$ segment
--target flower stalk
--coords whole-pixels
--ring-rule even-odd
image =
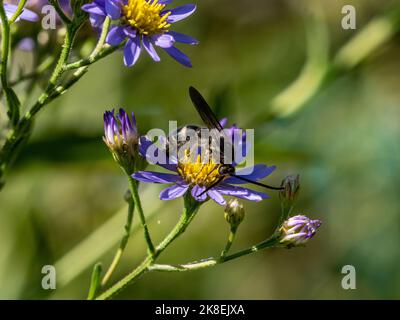
[[[13,127],[18,123],[19,117],[19,107],[20,103],[14,91],[9,87],[7,71],[8,65],[8,59],[10,52],[10,44],[11,40],[10,27],[10,22],[8,21],[4,5],[4,1],[0,0],[0,8],[1,30],[1,51],[0,74],[1,82],[6,98],[7,114],[10,120]],[[23,9],[19,6],[13,17],[19,12]],[[20,5],[24,3],[25,2],[21,0]]]
[[[230,249],[232,245],[235,238],[236,234],[238,228],[236,227],[231,227],[227,242],[225,247],[221,254],[221,258],[224,258],[226,256]]]
[[[7,77],[7,72],[10,37],[10,24],[7,19],[3,5],[3,0],[0,0],[0,13],[2,32],[2,44],[0,68],[0,78],[6,99],[9,118],[13,127],[8,134],[5,142],[0,151],[0,191],[5,183],[5,176],[13,162],[18,156],[22,148],[26,143],[30,136],[34,118],[41,109],[63,94],[79,80],[87,71],[87,67],[92,64],[109,55],[119,48],[118,46],[104,48],[104,38],[100,38],[99,43],[96,47],[102,50],[97,50],[95,48],[90,57],[77,64],[72,63],[69,69],[68,59],[77,33],[87,18],[85,15],[79,16],[69,21],[66,27],[66,33],[59,58],[49,80],[47,87],[30,109],[25,114],[21,119],[19,115],[19,101],[17,96],[9,85]],[[64,84],[58,84],[64,73],[75,68],[78,68]],[[106,23],[104,31],[108,27]],[[22,14],[19,11],[18,15]]]
[[[132,195],[130,191],[128,191],[124,199],[128,202],[128,211],[126,223],[124,229],[125,233],[121,240],[119,247],[116,253],[110,266],[106,272],[101,282],[101,286],[105,286],[107,282],[108,282],[119,263],[121,259],[131,234],[131,228],[133,220],[134,214],[135,203],[133,200]]]
[[[230,225],[230,231],[227,243],[224,249],[221,254],[221,258],[224,258],[226,256],[232,245],[234,240],[239,226],[242,222],[245,216],[245,211],[243,206],[241,202],[236,199],[231,199],[228,203],[225,208],[225,216],[224,214],[225,219]]]
[[[128,178],[133,201],[137,210],[142,227],[143,227],[144,237],[151,257],[154,257],[156,255],[156,251],[152,241],[151,238],[146,221],[139,195],[138,190],[139,183],[128,175]]]
[[[106,291],[96,298],[98,300],[104,300],[109,299],[116,295],[120,291],[135,280],[137,278],[146,272],[151,270],[151,266],[152,266],[154,262],[169,245],[185,231],[195,216],[200,206],[201,205],[190,196],[192,195],[187,195],[184,200],[185,204],[185,209],[178,222],[168,235],[164,239],[156,248],[154,255],[148,254],[141,264],[130,273]]]

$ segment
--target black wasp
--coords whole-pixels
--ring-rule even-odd
[[[236,174],[235,166],[231,163],[225,162],[225,154],[224,150],[228,148],[234,148],[230,141],[226,136],[223,128],[221,124],[206,101],[197,89],[190,87],[189,89],[189,93],[191,100],[197,111],[207,128],[209,133],[205,138],[203,137],[204,127],[193,125],[189,125],[179,128],[177,132],[168,138],[167,147],[167,153],[173,142],[176,147],[179,155],[179,150],[184,146],[186,142],[190,140],[191,135],[197,135],[199,145],[194,147],[197,149],[204,148],[210,148],[212,152],[218,153],[220,164],[215,168],[218,170],[219,178],[202,193],[204,193],[217,185],[228,177],[233,176],[243,181],[266,188],[276,190],[280,190],[283,188],[274,187],[255,181],[253,181]]]

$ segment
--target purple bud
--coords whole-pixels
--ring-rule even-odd
[[[138,142],[139,138],[136,125],[136,120],[134,115],[132,112],[132,119],[130,119],[128,114],[121,108],[117,117],[114,115],[114,111],[106,111],[104,114],[104,135],[103,140],[109,148],[112,153],[115,160],[130,174],[134,172],[135,161],[138,156]]]
[[[316,234],[317,229],[321,226],[322,222],[319,220],[312,220],[307,217],[303,215],[296,215],[286,220],[279,229],[280,233],[280,242],[288,246],[289,247],[303,245],[311,238]]]

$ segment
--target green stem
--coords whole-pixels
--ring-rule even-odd
[[[4,177],[10,166],[18,155],[22,147],[28,140],[30,136],[34,116],[41,110],[43,106],[49,103],[66,91],[61,89],[65,87],[56,86],[64,71],[63,66],[65,65],[70,53],[76,33],[85,21],[84,19],[80,19],[67,27],[67,32],[64,40],[63,47],[55,68],[52,74],[47,87],[43,93],[41,94],[36,102],[17,123],[15,127],[9,133],[3,147],[0,152],[0,191],[4,185]],[[79,74],[74,76],[70,85],[74,84],[80,77],[84,74],[85,70],[78,70]],[[5,94],[6,94],[8,98],[10,92],[13,93],[12,89],[6,90],[7,87],[3,86]],[[4,7],[0,7],[0,15],[1,13],[1,9]]]
[[[25,5],[27,1],[28,0],[20,0],[18,4],[17,8],[13,15],[10,19],[9,21],[9,25],[13,24],[20,15],[22,12]]]
[[[36,113],[47,103],[54,99],[58,95],[51,97],[52,90],[56,87],[56,83],[61,76],[63,71],[62,68],[68,58],[76,32],[79,28],[80,25],[71,28],[67,28],[67,32],[64,41],[63,48],[56,66],[49,81],[49,83],[45,91],[40,96],[37,101],[18,123],[16,127],[10,132],[6,141],[0,153],[0,191],[4,183],[2,180],[10,165],[17,156],[19,152],[30,136],[33,118]],[[5,93],[7,94],[6,87],[4,86]],[[1,13],[1,7],[0,9],[0,15]]]
[[[64,70],[66,71],[75,69],[90,65],[94,63],[111,54],[122,47],[125,43],[126,42],[124,42],[117,46],[109,46],[104,48],[98,52],[96,56],[90,56],[86,58],[65,65]]]
[[[23,120],[28,121],[41,110],[42,107],[47,104],[52,91],[56,86],[58,81],[62,75],[63,71],[64,64],[65,64],[69,56],[72,46],[75,35],[77,30],[74,28],[67,28],[67,32],[64,41],[63,48],[61,52],[60,57],[50,79],[48,85],[46,89],[38,99],[37,101],[25,115]]]
[[[89,59],[93,59],[99,54],[103,47],[105,43],[108,32],[110,27],[111,21],[110,17],[107,16],[103,24],[102,31],[98,42],[96,46],[92,52],[89,57]]]
[[[109,289],[96,298],[96,300],[105,300],[109,299],[116,294],[141,275],[148,271],[149,266],[151,265],[153,260],[151,256],[147,256],[145,260],[135,269],[129,274]]]
[[[236,227],[231,227],[230,232],[228,238],[228,240],[224,249],[221,254],[221,258],[225,257],[229,251],[232,245],[235,238],[236,234],[238,228]]]
[[[111,298],[141,275],[150,270],[150,268],[155,260],[176,238],[184,232],[190,223],[193,219],[199,208],[199,203],[190,200],[190,204],[186,199],[185,204],[185,209],[181,217],[176,225],[172,230],[161,243],[157,246],[156,251],[154,256],[149,254],[140,265],[125,277],[110,288],[99,296],[96,300],[105,300]],[[188,195],[187,198],[192,196]]]
[[[100,286],[100,278],[102,270],[102,267],[100,263],[98,263],[94,266],[92,274],[90,286],[88,295],[87,300],[93,300],[95,297]]]
[[[1,82],[6,98],[7,113],[13,127],[18,123],[19,117],[19,103],[18,98],[14,92],[9,86],[8,79],[8,60],[10,52],[10,41],[11,43],[10,25],[4,7],[4,1],[0,0],[0,8],[1,30],[1,41],[2,39],[1,48],[0,77]],[[16,13],[19,11],[17,9]]]
[[[190,223],[193,219],[199,207],[199,206],[198,202],[192,206],[185,206],[185,207],[184,211],[175,227],[174,228],[161,243],[157,246],[156,251],[156,257],[158,257],[176,238],[184,232]]]
[[[278,244],[278,239],[274,234],[273,236],[266,240],[258,244],[246,249],[240,251],[222,258],[219,261],[219,263],[224,263],[231,260],[253,253],[257,252],[263,249],[277,246]]]
[[[135,204],[137,211],[139,215],[139,218],[143,228],[145,240],[147,244],[147,246],[151,256],[154,257],[155,255],[155,249],[153,244],[151,238],[148,228],[143,210],[140,199],[138,191],[138,182],[135,180],[128,174],[128,178],[130,187],[130,190],[132,194],[132,198]]]
[[[148,271],[174,272],[180,272],[196,270],[212,267],[241,257],[247,255],[257,252],[263,249],[280,246],[276,237],[274,236],[256,245],[233,254],[224,257],[216,258],[211,257],[207,259],[203,259],[199,261],[192,262],[185,264],[176,265],[162,264],[154,264],[148,267]]]
[[[131,232],[131,228],[133,219],[135,204],[133,200],[130,191],[127,198],[128,204],[128,211],[127,218],[125,226],[125,233],[121,241],[118,249],[110,266],[102,280],[100,284],[104,287],[112,275],[120,261],[120,260],[128,242]]]

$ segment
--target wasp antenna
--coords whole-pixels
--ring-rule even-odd
[[[252,184],[269,189],[274,190],[282,190],[285,188],[281,187],[275,187],[271,186],[255,181],[253,181],[251,180],[238,175],[230,175],[238,179],[249,183]]]
[[[223,177],[222,177],[219,179],[211,185],[208,187],[202,192],[201,192],[199,196],[201,196],[208,191],[220,183],[223,179]]]

